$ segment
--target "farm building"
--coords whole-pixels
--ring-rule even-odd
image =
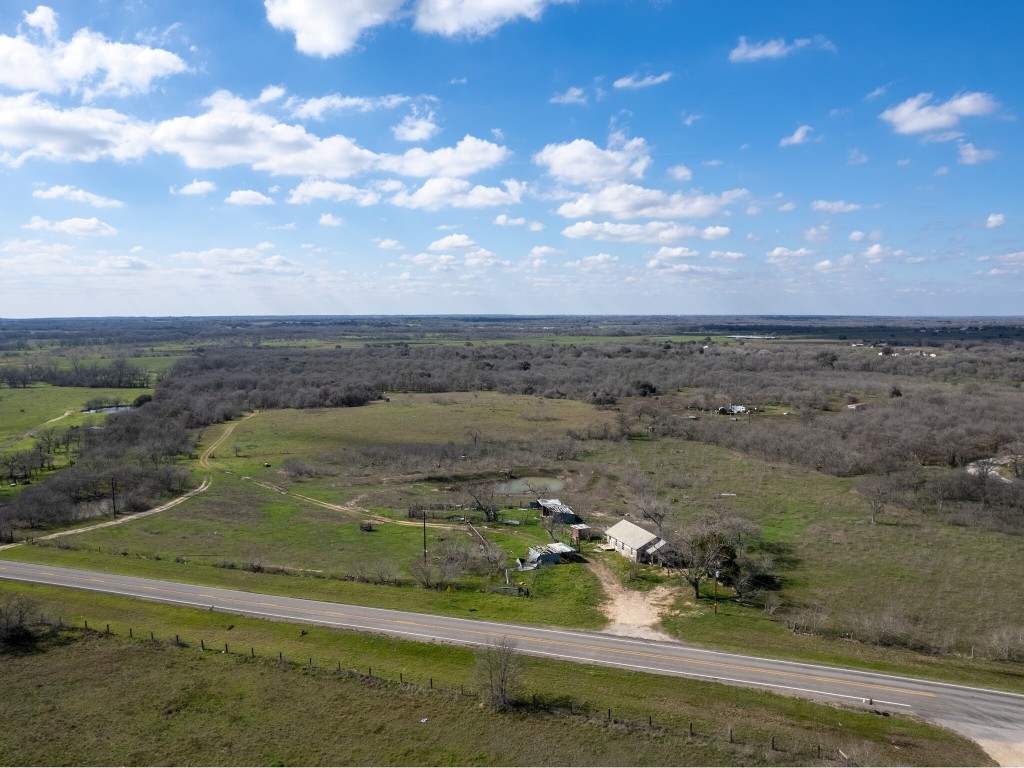
[[[655,534],[648,531],[626,520],[622,520],[607,530],[606,534],[608,545],[621,555],[635,562],[653,561],[659,559],[659,555],[667,547],[667,543]]]
[[[570,533],[572,540],[577,543],[588,540],[592,537],[593,529],[588,525],[584,523],[577,523],[570,526]]]
[[[537,503],[541,509],[543,517],[554,517],[555,521],[559,523],[573,524],[578,522],[578,517],[570,508],[557,499],[538,499]]]
[[[518,558],[519,570],[531,570],[545,564],[559,564],[564,558],[573,556],[575,550],[571,547],[558,541],[545,545],[530,547],[526,559]]]

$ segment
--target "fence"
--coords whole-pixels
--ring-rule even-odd
[[[655,734],[683,736],[690,742],[729,744],[738,747],[768,749],[784,761],[784,757],[809,758],[838,765],[857,765],[854,761],[839,748],[805,743],[787,743],[773,734],[741,734],[735,726],[715,726],[703,723],[696,726],[691,719],[683,729],[676,724],[658,723],[653,715],[647,715],[647,720],[616,716],[612,708],[603,707],[565,695],[557,696],[541,693],[532,693],[518,700],[513,708],[515,712],[555,715],[632,732],[643,731]],[[480,693],[465,685],[447,687],[430,676],[411,677],[400,671],[388,677],[379,667],[367,666],[364,674],[361,669],[343,668],[342,664],[314,664],[313,656],[298,660],[284,657],[283,651],[268,655],[257,654],[255,647],[244,648],[224,643],[208,644],[200,637],[198,651],[220,653],[290,668],[329,674],[381,686],[394,685],[403,689],[462,697],[479,697]],[[172,638],[158,639],[153,632],[136,632],[133,627],[127,627],[127,639],[186,649],[197,647],[177,634]],[[109,623],[91,627],[85,619],[82,630],[96,635],[117,636]],[[61,616],[54,622],[41,614],[40,624],[61,629],[76,630],[76,626],[65,624]]]

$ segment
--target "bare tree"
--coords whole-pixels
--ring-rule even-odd
[[[756,528],[748,521],[738,518],[716,518],[705,514],[686,525],[664,534],[664,538],[672,547],[680,559],[684,568],[683,576],[693,589],[695,599],[700,600],[700,585],[704,578],[715,576],[716,572],[723,570],[734,570],[738,550],[754,535]]]
[[[515,701],[519,692],[524,666],[523,659],[513,638],[506,636],[493,638],[476,652],[476,675],[484,702],[494,709],[500,711],[509,708]]]
[[[474,508],[483,512],[486,522],[494,522],[497,518],[498,508],[496,496],[496,490],[494,484],[475,484],[466,487],[466,491],[472,500]]]

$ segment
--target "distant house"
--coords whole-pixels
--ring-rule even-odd
[[[666,552],[667,543],[658,536],[626,520],[622,520],[611,527],[605,533],[609,546],[623,556],[634,562],[658,561]]]
[[[573,524],[578,522],[578,517],[570,508],[557,499],[538,499],[537,503],[540,507],[544,517],[554,517],[555,521],[559,523]]]
[[[867,407],[865,403],[857,402],[859,403],[851,403],[847,405],[847,409],[855,411],[859,410],[863,410]]]
[[[747,413],[747,409],[746,406],[740,405],[727,405],[729,406],[724,406],[718,409],[718,413],[725,415],[737,415]]]

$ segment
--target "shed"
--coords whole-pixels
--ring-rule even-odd
[[[538,499],[537,502],[542,511],[542,515],[546,517],[554,517],[556,522],[572,524],[578,522],[578,517],[568,506],[564,504],[558,499]]]
[[[665,541],[658,536],[626,520],[622,520],[607,530],[606,535],[609,545],[623,556],[634,562],[641,562],[651,560],[661,553],[667,545]]]
[[[570,526],[572,540],[576,542],[589,540],[592,536],[593,530],[590,526],[584,523],[577,523]]]

